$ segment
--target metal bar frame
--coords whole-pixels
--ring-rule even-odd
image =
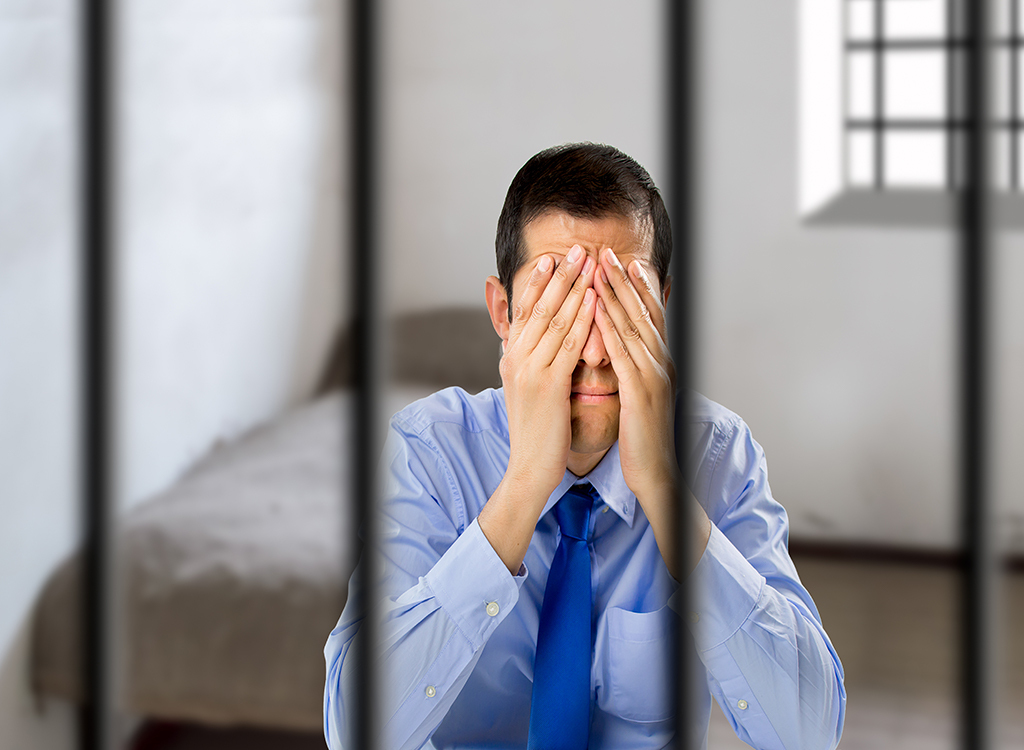
[[[876,34],[872,39],[844,39],[844,65],[852,54],[871,54],[875,60],[875,115],[871,119],[844,117],[846,130],[872,130],[875,135],[875,189],[884,188],[884,177],[877,171],[885,162],[883,138],[885,133],[894,130],[947,130],[946,157],[946,187],[953,191],[959,185],[961,165],[958,161],[958,148],[961,138],[955,131],[970,127],[960,112],[963,93],[960,78],[967,65],[963,59],[969,52],[972,42],[962,29],[957,28],[957,0],[946,0],[946,35],[941,38],[883,38],[884,9],[887,0],[871,0],[875,9]],[[947,114],[945,120],[914,119],[898,120],[886,119],[882,111],[885,81],[883,55],[891,51],[929,51],[946,51],[946,80]],[[1024,39],[1020,33],[1020,0],[1007,0],[1010,14],[1008,34],[987,34],[986,49],[1005,48],[1009,55],[1009,112],[1003,120],[988,119],[990,128],[1009,130],[1009,165],[1007,181],[1010,190],[1017,191],[1021,189],[1020,141],[1024,127],[1021,116],[1020,85],[1020,57]],[[844,9],[855,0],[844,2]]]
[[[113,80],[113,11],[107,0],[87,0],[78,6],[79,88],[77,105],[79,161],[79,180],[80,324],[79,456],[81,519],[83,535],[80,624],[82,651],[81,667],[83,699],[78,716],[78,745],[81,750],[104,750],[111,745],[110,657],[111,535],[114,441],[113,431],[114,257],[112,244],[113,148],[112,124]]]
[[[666,208],[669,214],[673,233],[673,250],[670,268],[674,294],[670,297],[667,315],[670,322],[668,333],[670,349],[676,369],[678,394],[685,399],[695,370],[694,355],[695,285],[696,205],[695,186],[699,100],[699,24],[701,4],[699,0],[667,0],[665,7],[667,38],[666,54],[668,91],[666,97],[665,120],[667,171]],[[673,685],[677,700],[676,726],[678,747],[689,749],[693,714],[690,682],[685,676],[692,674],[692,663],[696,656],[678,627],[674,635],[675,667]],[[691,557],[691,515],[682,509],[676,516],[677,558],[685,570]],[[680,487],[679,509],[686,508],[689,501],[685,487]],[[682,598],[687,602],[694,592],[683,588]],[[690,453],[686,446],[676,445],[684,456]]]
[[[875,40],[846,40],[845,47],[848,52],[855,52],[872,53],[878,46],[887,51],[918,51],[941,50],[949,48],[965,49],[969,46],[969,42],[962,38],[951,37],[938,39],[918,39],[912,38],[904,39],[894,38],[882,40],[880,44]],[[1021,43],[1012,36],[1006,37],[998,37],[991,39],[990,47],[1012,47]]]
[[[988,71],[989,0],[970,0],[964,7],[964,34],[968,44],[965,61],[964,94],[965,98],[964,185],[960,196],[959,253],[960,355],[959,410],[959,491],[964,547],[963,592],[961,597],[962,645],[962,747],[974,750],[992,748],[991,678],[992,590],[995,570],[993,551],[989,542],[990,506],[986,459],[988,451],[988,412],[987,387],[989,383],[987,286],[991,232],[989,156],[990,146]]]
[[[81,496],[84,532],[82,630],[84,703],[79,722],[79,748],[101,750],[111,743],[108,659],[113,446],[114,259],[111,226],[113,212],[112,11],[106,0],[86,0],[80,8],[81,82],[79,103],[81,272]],[[990,680],[991,588],[994,568],[988,534],[990,521],[986,459],[987,452],[988,312],[985,303],[991,230],[989,219],[987,48],[988,0],[972,0],[965,7],[965,172],[960,204],[960,460],[960,496],[964,534],[962,746],[976,750],[991,747]],[[376,434],[375,423],[379,369],[376,241],[376,16],[372,0],[353,0],[349,32],[352,56],[351,138],[353,297],[355,301],[356,386],[362,397],[355,400],[354,480],[362,527],[372,530]],[[696,2],[668,1],[668,105],[666,109],[670,213],[675,237],[672,272],[677,291],[673,298],[671,342],[681,386],[689,383],[693,368],[692,301],[696,215],[694,195],[695,115],[697,111]],[[876,184],[883,187],[882,108],[882,0],[876,0],[876,118]],[[368,658],[359,666],[364,701],[358,747],[372,747],[375,683]],[[679,727],[689,726],[688,681],[679,677]],[[677,648],[680,675],[686,675],[689,649]],[[685,512],[680,514],[681,554],[689,538]],[[1015,138],[1018,115],[1016,98],[1010,125]],[[1015,59],[1019,48],[1015,26],[1011,50]]]
[[[948,128],[959,130],[967,130],[971,125],[967,118],[951,121],[943,119],[896,119],[883,121],[883,127],[889,130],[940,130]],[[874,119],[865,119],[861,118],[848,120],[846,124],[847,128],[853,130],[864,130],[873,129],[877,124]],[[1015,127],[1013,122],[1009,120],[991,120],[987,123],[991,129],[1011,129]]]
[[[352,479],[349,490],[356,499],[357,517],[352,533],[361,529],[364,537],[361,573],[364,579],[360,588],[368,593],[361,627],[363,648],[351,651],[360,687],[354,736],[356,748],[375,748],[378,735],[377,718],[377,679],[373,669],[377,630],[376,597],[373,592],[377,561],[372,540],[376,539],[375,482],[379,430],[376,423],[381,372],[379,343],[382,330],[378,300],[377,168],[377,123],[378,6],[371,0],[351,0],[349,21],[350,71],[351,98],[349,103],[351,128],[349,146],[351,210],[350,256],[351,260],[350,293],[353,304],[353,329],[354,389],[351,452]]]

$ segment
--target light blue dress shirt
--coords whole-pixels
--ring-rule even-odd
[[[371,663],[380,681],[381,748],[521,748],[526,746],[539,611],[560,531],[551,509],[573,482],[589,481],[601,496],[590,519],[595,635],[591,681],[592,717],[590,748],[662,748],[672,744],[675,728],[667,668],[673,627],[686,622],[697,650],[692,731],[697,747],[706,746],[712,694],[741,739],[758,749],[823,750],[838,745],[846,702],[842,666],[787,552],[787,513],[770,495],[764,453],[738,415],[696,394],[677,410],[677,442],[693,449],[682,468],[691,490],[714,524],[707,548],[689,579],[693,588],[692,613],[676,601],[678,586],[666,568],[641,506],[623,481],[617,443],[583,480],[568,472],[548,499],[518,575],[512,576],[480,530],[476,517],[503,477],[510,453],[507,416],[502,390],[487,390],[475,396],[451,387],[409,406],[393,417],[385,446],[378,596],[381,602],[378,653]],[[357,689],[350,651],[361,646],[359,602],[365,594],[353,588],[338,624],[326,643],[325,735],[332,750],[342,749],[351,728],[351,697]]]

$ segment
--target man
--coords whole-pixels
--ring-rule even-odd
[[[661,748],[674,743],[673,700],[665,678],[674,627],[686,623],[697,651],[695,725],[680,728],[705,746],[712,694],[742,739],[757,748],[835,748],[841,732],[845,705],[842,668],[788,555],[786,511],[770,496],[763,452],[738,416],[698,395],[676,406],[673,368],[664,336],[671,232],[662,199],[644,168],[607,145],[575,144],[546,150],[532,158],[513,179],[499,220],[496,243],[499,276],[486,279],[486,304],[503,347],[501,388],[473,396],[454,387],[415,403],[394,416],[385,449],[378,596],[382,606],[378,650],[370,659],[381,683],[381,747]],[[341,748],[351,728],[354,681],[349,653],[360,645],[359,591],[350,591],[350,600],[326,646],[325,733],[331,748]],[[680,570],[672,528],[681,487],[689,488],[686,512],[694,513],[692,559]],[[674,594],[685,576],[695,588],[696,612],[678,612]],[[677,458],[676,437],[687,449]]]

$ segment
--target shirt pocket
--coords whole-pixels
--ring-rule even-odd
[[[666,721],[675,714],[675,698],[671,679],[673,629],[679,618],[668,606],[655,612],[639,613],[619,608],[607,608],[598,629],[598,647],[601,651],[601,675],[604,689],[598,692],[598,705],[601,710],[627,720],[646,723]]]

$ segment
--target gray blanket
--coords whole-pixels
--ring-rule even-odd
[[[126,513],[117,535],[120,689],[119,707],[129,712],[172,719],[316,729],[320,727],[324,668],[322,648],[343,607],[354,551],[350,506],[342,501],[346,473],[350,395],[334,395],[305,406],[228,444],[220,445],[169,490]],[[53,575],[37,606],[32,675],[38,691],[78,699],[77,556]]]

